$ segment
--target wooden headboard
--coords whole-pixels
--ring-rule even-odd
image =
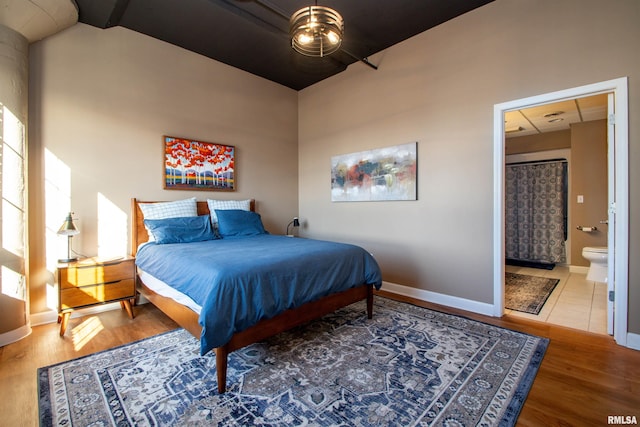
[[[144,225],[144,216],[139,206],[140,203],[157,203],[160,201],[141,201],[135,198],[131,198],[131,255],[135,256],[139,245],[150,240],[145,226]],[[210,213],[207,202],[205,201],[197,201],[197,211],[198,215],[209,215]],[[250,210],[255,212],[255,200],[251,198],[250,206]]]

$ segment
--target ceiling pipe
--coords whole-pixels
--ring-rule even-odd
[[[342,53],[343,52],[354,59],[355,59],[367,65],[377,71],[378,68],[379,67],[371,63],[368,59],[369,58],[360,58],[355,55],[344,49],[341,49]]]

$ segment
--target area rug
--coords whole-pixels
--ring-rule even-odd
[[[542,308],[559,281],[559,279],[525,275],[507,272],[505,274],[505,307],[509,309],[532,314],[539,314]]]
[[[168,426],[211,425],[234,426],[429,426],[514,425],[547,348],[548,339],[533,336],[383,298],[375,297],[374,319],[366,319],[364,302],[356,303],[323,318],[230,354],[227,393],[217,394],[214,355],[199,356],[199,344],[186,330],[180,329],[96,354],[38,369],[40,425],[89,426]]]

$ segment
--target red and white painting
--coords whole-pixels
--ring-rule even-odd
[[[168,136],[164,136],[164,189],[202,190],[214,190],[231,191],[235,190],[235,148],[232,146]]]

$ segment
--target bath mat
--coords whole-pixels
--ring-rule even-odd
[[[538,315],[551,293],[559,282],[559,279],[534,276],[525,275],[507,272],[505,275],[505,307],[508,309]]]
[[[508,265],[524,267],[542,269],[549,270],[553,270],[555,267],[555,263],[540,261],[524,260],[518,259],[506,258],[505,264]]]
[[[38,369],[40,425],[165,426],[217,425],[226,426],[370,426],[451,425],[514,426],[548,346],[547,339],[376,296],[373,320],[366,319],[364,302],[358,302],[325,317],[229,354],[228,391],[220,396],[217,391],[214,354],[199,356],[199,342],[183,328],[89,356]]]

